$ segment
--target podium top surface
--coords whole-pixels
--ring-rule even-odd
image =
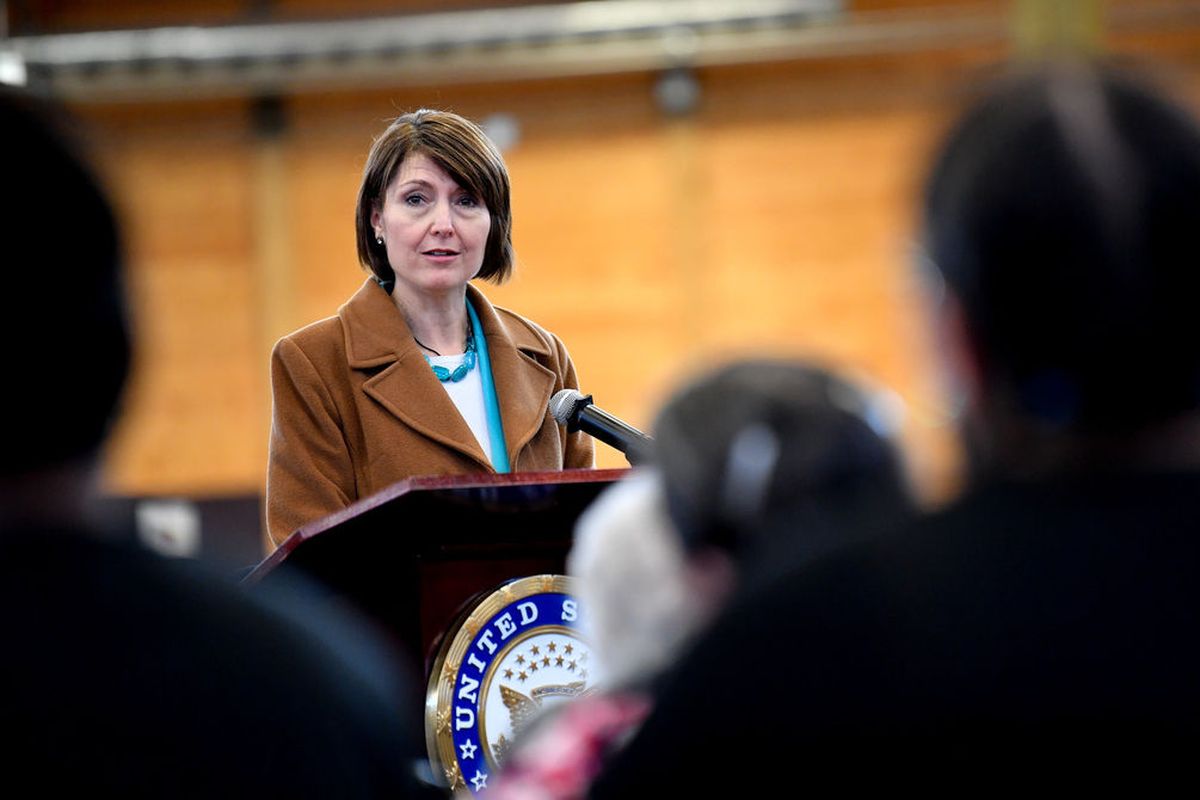
[[[629,469],[575,469],[559,471],[443,476],[422,476],[405,479],[325,517],[307,524],[294,532],[244,578],[243,582],[249,585],[256,583],[288,559],[290,555],[306,542],[330,530],[337,528],[392,504],[404,502],[405,497],[450,491],[489,498],[503,502],[504,497],[524,498],[543,489],[550,491],[555,487],[576,484],[605,484],[614,482],[629,473]]]

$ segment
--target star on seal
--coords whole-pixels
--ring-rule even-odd
[[[488,775],[484,772],[480,770],[477,770],[474,777],[470,781],[473,785],[477,793],[486,787]]]

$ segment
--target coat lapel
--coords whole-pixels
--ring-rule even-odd
[[[540,364],[534,356],[551,356],[544,341],[525,325],[502,317],[484,296],[473,286],[468,285],[468,296],[479,315],[487,342],[493,377],[499,399],[502,421],[510,463],[517,464],[517,454],[537,433],[543,425],[556,378],[553,372]]]
[[[364,380],[363,391],[411,429],[480,463],[481,467],[490,470],[490,464],[472,433],[419,351],[403,318],[388,295],[370,278],[339,311],[344,330],[349,367],[369,371],[382,367],[380,371]]]
[[[491,471],[490,461],[418,349],[406,324],[389,296],[370,278],[340,310],[350,368],[378,372],[363,381],[364,392],[411,429],[478,462],[483,467]],[[525,325],[502,316],[474,286],[467,285],[468,297],[479,315],[487,343],[510,463],[517,464],[517,455],[542,427],[556,379],[555,373],[538,363],[537,356],[550,357],[546,343]]]

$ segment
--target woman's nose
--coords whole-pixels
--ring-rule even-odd
[[[454,233],[453,221],[450,204],[449,202],[438,202],[435,207],[432,224],[432,232],[436,235],[447,236]]]

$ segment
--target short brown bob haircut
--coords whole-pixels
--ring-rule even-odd
[[[428,156],[464,189],[475,195],[489,210],[491,223],[482,264],[477,277],[497,283],[505,282],[512,270],[514,257],[511,234],[512,229],[509,176],[500,152],[477,124],[455,113],[440,110],[420,109],[397,117],[374,142],[368,155],[357,201],[356,220],[357,251],[360,263],[389,287],[395,278],[384,246],[376,243],[371,218],[373,211],[382,207],[385,192],[403,161],[411,153],[422,153]]]

